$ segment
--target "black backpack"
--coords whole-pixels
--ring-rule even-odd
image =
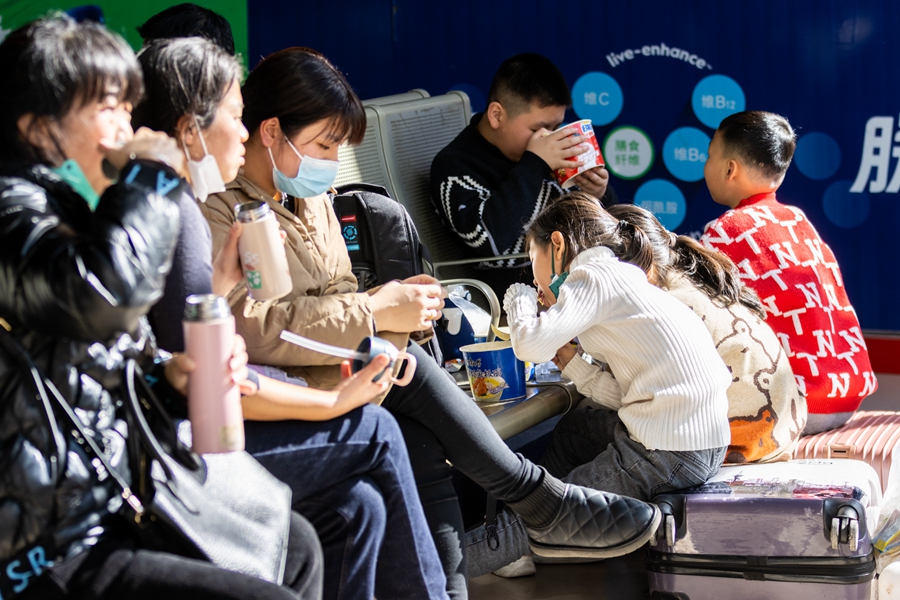
[[[333,208],[341,225],[342,234],[351,260],[352,271],[358,280],[360,292],[396,279],[404,279],[430,270],[430,257],[426,248],[421,244],[417,230],[405,207],[389,197],[386,189],[377,185],[358,183],[351,183],[336,188],[338,194],[333,197]]]
[[[431,261],[426,247],[422,245],[416,227],[404,206],[389,197],[386,189],[375,184],[352,183],[336,187],[337,194],[332,199],[333,209],[341,225],[342,234],[351,260],[352,270],[358,281],[358,291],[362,292],[396,279],[402,280],[431,270]],[[437,337],[428,333],[414,332],[409,338],[420,344],[439,366],[443,366],[443,358]]]

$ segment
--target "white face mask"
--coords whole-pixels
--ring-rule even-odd
[[[187,145],[183,143],[183,148],[187,161],[187,165],[195,197],[201,202],[205,202],[209,195],[226,191],[225,185],[217,162],[214,156],[209,154],[203,135],[196,117],[194,117],[194,123],[198,133],[205,156],[199,161],[192,160],[187,151]]]

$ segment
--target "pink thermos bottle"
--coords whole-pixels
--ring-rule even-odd
[[[232,354],[235,332],[235,323],[228,304],[223,297],[209,294],[189,296],[186,301],[183,324],[186,354],[196,363],[196,369],[189,375],[188,398],[188,411],[191,424],[194,452],[199,454],[227,452],[244,449],[244,428],[239,387],[231,381],[229,364]]]

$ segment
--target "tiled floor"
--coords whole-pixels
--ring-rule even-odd
[[[640,551],[632,555],[593,564],[569,565],[537,565],[537,572],[535,576],[507,580],[489,574],[472,580],[469,588],[471,600],[579,600],[583,599],[602,600],[643,600],[649,598],[642,557],[644,552]],[[900,375],[879,375],[879,391],[863,401],[862,410],[900,410]]]

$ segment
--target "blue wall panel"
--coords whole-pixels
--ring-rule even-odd
[[[678,179],[676,154],[667,155],[672,171],[661,156],[668,136],[678,128],[693,128],[710,137],[714,130],[701,121],[691,103],[696,84],[710,75],[726,75],[740,86],[748,108],[774,111],[787,116],[800,134],[801,148],[780,192],[781,200],[801,206],[840,259],[850,295],[865,328],[900,330],[900,311],[895,310],[900,282],[890,271],[900,235],[899,193],[879,190],[866,183],[864,193],[848,192],[860,170],[867,121],[876,115],[893,118],[882,151],[891,154],[900,106],[895,61],[900,52],[900,13],[889,1],[740,0],[731,2],[647,0],[643,2],[571,2],[564,4],[535,0],[510,1],[340,0],[316,2],[277,1],[249,3],[250,61],[289,45],[306,45],[321,51],[345,72],[361,97],[375,97],[421,87],[436,95],[462,83],[485,97],[493,73],[504,58],[524,50],[542,53],[556,62],[572,86],[587,72],[602,72],[614,78],[622,92],[624,106],[613,122],[595,128],[601,140],[618,127],[633,126],[647,133],[656,152],[653,167],[638,179],[611,178],[622,198],[633,200],[644,183],[658,178],[675,184],[686,202],[685,216],[677,231],[695,233],[724,210],[712,202],[703,182]],[[682,49],[709,64],[701,69],[675,57],[640,55],[643,45]],[[892,178],[899,158],[888,155],[886,176]],[[622,59],[614,66],[606,56],[612,53]],[[474,109],[484,108],[474,92]]]

